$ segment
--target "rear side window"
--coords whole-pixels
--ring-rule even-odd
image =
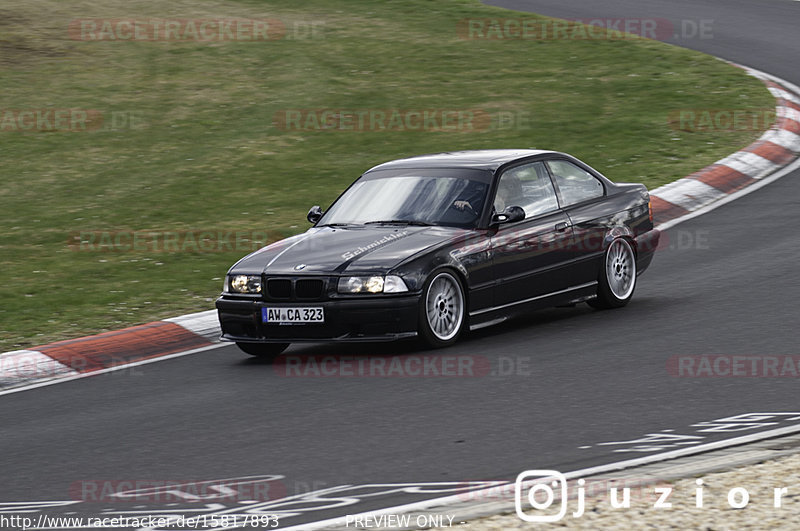
[[[569,161],[559,160],[553,161],[546,161],[550,171],[555,180],[561,195],[563,206],[568,206],[588,200],[603,196],[604,192],[603,184],[594,176]]]

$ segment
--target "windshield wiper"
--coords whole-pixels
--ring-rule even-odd
[[[352,223],[326,223],[328,224],[317,225],[317,227],[334,227],[347,226],[351,226],[354,224]]]
[[[408,220],[397,219],[393,220],[388,220],[372,221],[364,223],[366,224],[403,224],[417,226],[433,226],[433,224],[427,222],[414,220]]]

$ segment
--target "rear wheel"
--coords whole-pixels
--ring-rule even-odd
[[[466,305],[462,284],[454,274],[446,271],[442,271],[433,276],[428,282],[424,290],[420,303],[420,320],[419,327],[422,339],[431,347],[444,347],[453,344],[458,338],[464,326]]]
[[[271,359],[276,357],[282,353],[289,345],[289,343],[253,343],[237,342],[236,345],[243,351],[248,354],[264,359]]]
[[[632,298],[636,282],[636,261],[634,252],[629,242],[623,238],[617,238],[611,242],[607,250],[602,268],[599,275],[599,282],[596,299],[588,301],[589,306],[601,309],[619,308],[625,306]]]

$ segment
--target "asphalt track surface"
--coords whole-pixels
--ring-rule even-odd
[[[522,470],[536,468],[568,471],[644,455],[649,452],[613,452],[637,445],[597,445],[602,442],[638,440],[648,433],[689,434],[707,442],[778,426],[773,425],[735,432],[698,432],[697,423],[753,412],[800,411],[800,395],[795,378],[691,378],[671,376],[666,366],[670,357],[693,355],[794,355],[800,338],[796,309],[800,294],[797,269],[800,257],[796,227],[800,226],[800,175],[796,172],[760,190],[668,231],[672,247],[658,253],[650,270],[640,278],[633,303],[623,310],[596,312],[584,306],[543,311],[477,333],[438,355],[471,356],[509,374],[446,378],[384,377],[313,378],[281,376],[281,366],[255,361],[230,346],[139,367],[0,397],[2,475],[0,503],[75,499],[76,481],[195,481],[270,474],[284,476],[271,483],[270,499],[343,485],[512,480]],[[492,4],[567,18],[606,16],[713,20],[713,39],[678,40],[679,44],[751,66],[800,85],[796,62],[800,49],[800,2],[785,1],[574,0],[570,2],[506,0]],[[411,344],[292,347],[287,353],[398,356],[403,360],[428,354]],[[288,525],[401,504],[431,496],[396,493],[365,499],[345,509],[310,511],[282,521]],[[47,514],[116,514],[136,504],[104,501],[42,511]],[[162,502],[137,505],[137,510],[156,512],[167,507]],[[181,500],[170,509],[198,508]]]

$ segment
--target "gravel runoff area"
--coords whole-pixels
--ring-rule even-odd
[[[566,514],[560,521],[549,523],[531,523],[522,521],[514,512],[476,518],[457,518],[453,523],[463,521],[455,528],[471,530],[565,529],[618,530],[644,529],[719,530],[763,529],[800,530],[800,437],[795,436],[788,439],[760,442],[756,448],[734,450],[703,456],[681,464],[664,464],[614,475],[604,475],[603,479],[587,478],[584,485],[585,499],[585,513],[578,518],[571,517],[578,505],[577,499],[570,497]],[[619,480],[618,501],[623,501],[622,488],[630,486],[630,508],[611,508],[608,490],[614,484],[608,480],[612,477],[627,478]],[[668,500],[672,508],[653,508],[660,494],[654,488],[671,487],[672,492]],[[733,489],[746,489],[750,501],[742,508],[731,508],[742,503],[742,491]],[[775,507],[775,489],[786,489],[781,495],[780,507]],[[697,489],[702,489],[702,507],[697,507]],[[546,513],[558,513],[558,500]],[[577,486],[570,480],[569,486],[571,493]],[[763,460],[769,455],[782,457]],[[733,466],[745,462],[750,464]]]

